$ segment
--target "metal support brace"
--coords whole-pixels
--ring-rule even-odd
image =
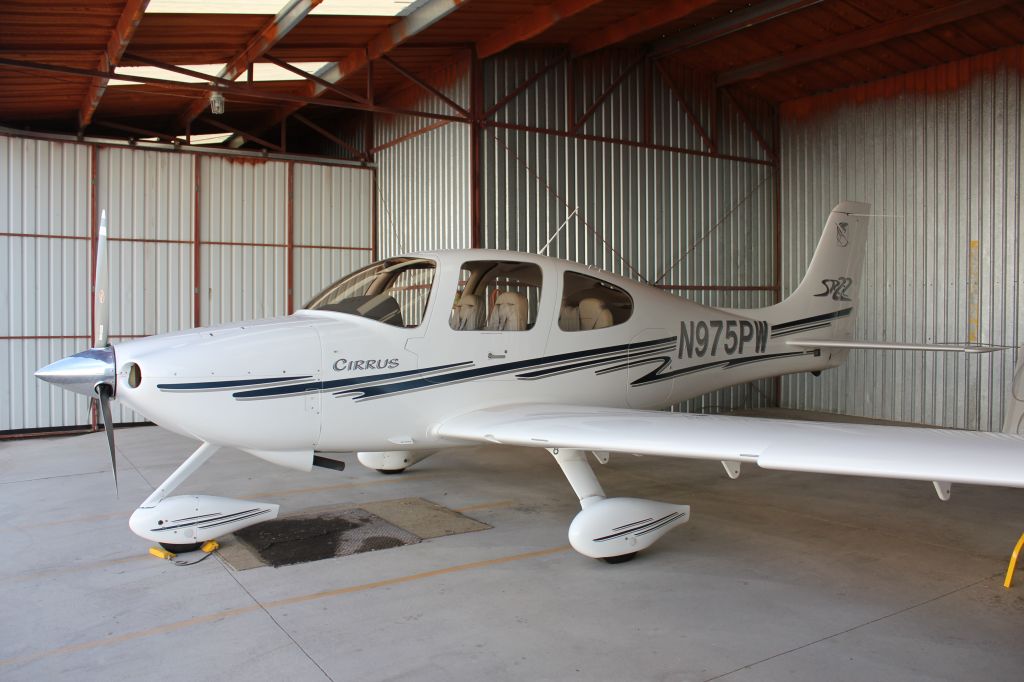
[[[561,448],[550,448],[549,451],[554,457],[577,496],[583,509],[596,502],[605,499],[605,494],[588,461],[584,450]]]
[[[1015,547],[1012,553],[1004,581],[1004,588],[1009,589],[1011,588],[1013,580],[1013,575],[1015,571],[1019,556],[1024,546],[1024,534],[1022,534]]]
[[[165,498],[211,457],[221,447],[205,442],[175,470],[140,506],[140,508],[150,508],[155,506]]]

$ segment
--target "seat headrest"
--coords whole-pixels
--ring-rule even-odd
[[[559,319],[559,328],[565,331],[580,331],[580,317],[578,308],[564,303],[561,308]]]
[[[579,307],[580,329],[587,330],[604,328],[612,326],[613,322],[613,318],[610,310],[608,310],[604,302],[596,298],[585,298],[580,301]]]
[[[488,330],[521,331],[527,329],[528,304],[525,296],[515,292],[502,292],[496,299],[488,326]]]
[[[485,311],[478,296],[471,294],[463,294],[459,300],[455,307],[455,315],[453,319],[453,328],[460,330],[479,330],[484,327]]]

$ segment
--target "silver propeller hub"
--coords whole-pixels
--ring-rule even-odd
[[[101,384],[109,387],[108,395],[112,395],[116,386],[116,373],[114,348],[109,346],[104,348],[93,348],[59,360],[35,372],[35,377],[63,388],[93,398],[97,396],[97,389]]]

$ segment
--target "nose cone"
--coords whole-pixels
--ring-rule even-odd
[[[57,361],[35,372],[37,378],[77,393],[90,397],[95,397],[95,388],[97,384],[106,384],[115,388],[115,359],[113,347],[90,349]]]

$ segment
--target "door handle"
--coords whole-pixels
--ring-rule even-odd
[[[488,359],[502,359],[506,358],[506,354],[495,354],[488,352]]]

